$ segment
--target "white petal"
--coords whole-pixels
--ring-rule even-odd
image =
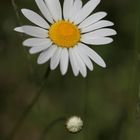
[[[49,60],[53,55],[55,52],[57,48],[54,44],[53,46],[52,46],[48,49],[40,54],[37,61],[38,64],[43,64]]]
[[[78,13],[74,20],[75,25],[76,24],[79,24],[81,22],[87,17],[91,14],[91,13],[97,6],[100,2],[100,0],[91,0],[89,1],[85,4],[85,5]]]
[[[52,42],[47,43],[49,44],[44,44],[44,45],[32,47],[29,51],[30,54],[35,54],[45,50],[49,48],[52,44]]]
[[[83,61],[79,55],[75,48],[73,48],[74,54],[75,52],[76,59],[79,69],[79,70],[83,77],[86,77],[87,75],[87,71],[85,63]]]
[[[89,56],[94,62],[100,66],[105,68],[106,66],[106,65],[103,59],[93,50],[84,44],[80,43],[79,44],[79,48],[87,54],[87,56]]]
[[[62,50],[62,48],[61,47],[57,47],[56,52],[54,54],[51,59],[50,66],[51,70],[52,70],[56,69],[59,64],[61,56]]]
[[[77,59],[73,50],[73,48],[70,48],[69,51],[69,55],[72,69],[75,76],[78,76],[79,72],[79,68],[76,60]]]
[[[68,67],[69,57],[67,48],[65,48],[62,50],[60,62],[60,66],[61,74],[64,75],[65,75],[68,69]]]
[[[88,26],[97,22],[106,16],[108,14],[105,12],[98,12],[94,14],[93,14],[87,18],[81,23],[80,24],[78,27],[82,29],[83,28]]]
[[[82,7],[82,1],[80,0],[75,0],[72,8],[71,7],[70,13],[69,20],[72,22],[77,13],[79,12]]]
[[[31,10],[25,9],[23,9],[21,10],[24,16],[29,20],[35,24],[43,28],[49,29],[48,28],[50,27],[48,23],[39,15]]]
[[[53,17],[55,21],[62,20],[62,11],[61,7],[60,2],[59,0],[45,0],[46,3],[48,7],[50,12],[51,12],[51,14]]]
[[[64,0],[63,13],[64,18],[65,20],[69,19],[70,13],[70,12],[72,9],[73,4],[73,0]]]
[[[51,15],[49,10],[47,6],[46,5],[43,0],[35,0],[38,7],[45,18],[51,23],[53,23],[53,20],[52,15]]]
[[[75,47],[76,50],[79,55],[88,68],[92,71],[93,69],[93,65],[91,61],[84,51],[82,51],[79,47],[79,45],[76,46],[78,47]]]
[[[34,46],[38,46],[47,44],[51,42],[50,39],[44,38],[46,39],[36,38],[28,38],[30,39],[26,39],[23,43],[24,46],[30,46],[28,47]]]
[[[114,23],[106,20],[102,20],[98,22],[87,27],[81,29],[82,34],[83,33],[88,32],[102,28],[110,26],[113,26],[114,24]]]
[[[100,37],[98,38],[94,38],[90,39],[92,38],[87,39],[89,38],[81,39],[81,41],[87,44],[96,45],[105,45],[113,42],[113,39],[108,37]]]
[[[22,33],[24,33],[24,31],[22,27],[17,27],[13,29],[16,31]]]
[[[117,34],[115,30],[107,28],[103,28],[105,29],[101,29],[91,32],[87,33],[82,35],[82,39],[86,39],[84,38],[88,39],[91,39],[101,37],[105,37],[115,35]]]
[[[40,38],[44,38],[48,37],[48,31],[39,27],[33,26],[20,26],[22,27],[18,27],[14,29],[15,31],[24,33],[31,36]]]

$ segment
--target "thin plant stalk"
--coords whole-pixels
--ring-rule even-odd
[[[16,134],[16,133],[21,126],[28,115],[33,107],[39,99],[41,95],[41,94],[46,86],[46,83],[50,73],[50,68],[48,68],[45,74],[44,78],[45,78],[42,83],[42,84],[39,89],[35,96],[31,102],[25,110],[20,118],[16,124],[14,128],[10,134],[5,140],[12,140]]]

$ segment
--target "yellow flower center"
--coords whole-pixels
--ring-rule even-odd
[[[73,47],[80,41],[80,31],[74,24],[67,21],[61,20],[63,21],[59,21],[53,24],[52,25],[49,30],[49,37],[53,42],[55,44],[60,47],[68,48]]]

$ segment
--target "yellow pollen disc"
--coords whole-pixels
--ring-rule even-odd
[[[49,32],[49,37],[53,42],[55,44],[59,46],[60,47],[68,48],[73,47],[80,41],[80,30],[73,24],[67,21],[62,21],[64,20],[60,21],[59,21],[55,23],[50,27]]]

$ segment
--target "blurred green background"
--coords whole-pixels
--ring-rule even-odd
[[[23,16],[20,11],[20,8],[28,8],[33,10],[39,12],[34,0],[15,0],[18,12],[15,11],[10,0],[1,0],[0,7],[0,140],[80,140],[140,140],[140,110],[138,94],[140,94],[139,76],[140,66],[140,0],[103,0],[95,11],[104,11],[108,12],[107,18],[115,23],[114,29],[118,31],[118,35],[114,37],[114,42],[111,44],[103,46],[92,46],[104,59],[107,64],[107,69],[103,69],[95,64],[94,72],[88,72],[88,76],[85,80],[81,76],[77,77],[74,77],[70,67],[67,76],[61,76],[59,69],[49,72],[48,69],[48,63],[44,65],[37,65],[36,60],[38,55],[28,55],[28,49],[22,46],[22,42],[26,37],[19,34],[13,31],[13,28],[22,24],[31,24]],[[68,118],[73,115],[78,115],[84,120],[84,128],[80,133],[74,134],[69,133],[65,128],[65,118]],[[84,4],[87,0],[83,0]],[[18,15],[20,19],[16,19]]]

